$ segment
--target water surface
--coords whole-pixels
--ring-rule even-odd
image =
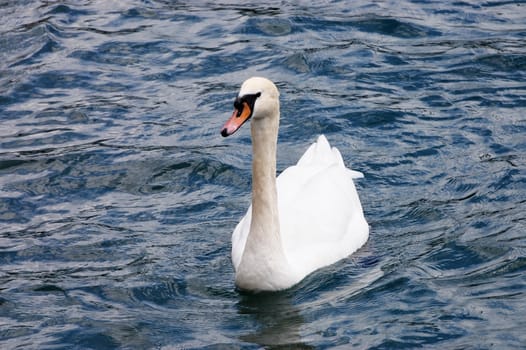
[[[93,1],[49,2],[26,0],[0,3],[0,309],[0,348],[79,348],[342,348],[522,348],[526,342],[526,214],[526,2],[432,1],[329,1],[321,3],[249,2]],[[258,74],[274,80],[281,90],[282,119],[279,140],[278,171],[294,163],[321,132],[340,150],[346,163],[366,175],[356,183],[371,230],[369,242],[353,256],[313,274],[293,289],[275,294],[249,295],[235,291],[230,256],[230,234],[250,203],[251,159],[248,127],[225,140],[219,134],[242,80]]]

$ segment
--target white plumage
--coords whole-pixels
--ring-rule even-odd
[[[222,136],[227,136],[236,131],[244,121],[239,119],[249,113],[246,119],[252,118],[251,124],[253,148],[253,179],[252,204],[235,229],[232,238],[232,260],[236,273],[236,285],[242,289],[257,291],[286,289],[294,285],[315,270],[333,263],[352,254],[368,240],[369,228],[364,217],[360,201],[352,179],[364,177],[362,173],[346,168],[340,153],[336,148],[332,148],[323,134],[307,150],[297,164],[284,170],[276,180],[275,176],[277,135],[279,122],[279,94],[274,84],[265,78],[251,78],[244,83],[238,96],[239,101],[248,103],[236,104],[246,111],[240,114],[238,107],[223,129]],[[253,102],[243,96],[254,96],[259,94]]]

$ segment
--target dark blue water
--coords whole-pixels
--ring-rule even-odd
[[[369,348],[507,349],[524,347],[526,343],[526,9],[526,1],[440,1],[324,2],[319,5],[253,1],[237,2],[117,1],[25,1],[0,1],[0,345],[1,349],[262,348]],[[352,257],[315,273],[293,289],[278,294],[244,295],[234,289],[230,253],[230,234],[250,202],[251,159],[248,127],[226,140],[219,136],[241,82],[254,74],[274,79],[281,91],[282,116],[278,160],[279,171],[294,163],[318,134],[324,133],[350,166],[366,174],[357,184],[371,232],[368,244]]]

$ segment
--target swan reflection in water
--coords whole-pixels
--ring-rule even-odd
[[[244,342],[258,344],[268,349],[315,349],[315,347],[306,344],[302,342],[301,329],[305,322],[297,305],[294,305],[293,291],[284,291],[280,292],[266,292],[255,294],[241,293],[238,305],[238,312],[242,318],[246,316],[248,322],[255,323],[254,327],[249,327],[256,332],[245,334],[240,334],[239,339]]]

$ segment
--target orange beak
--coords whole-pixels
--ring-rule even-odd
[[[249,119],[252,114],[252,110],[247,102],[243,102],[241,110],[235,108],[231,116],[224,125],[220,134],[224,137],[231,135],[235,132]]]

